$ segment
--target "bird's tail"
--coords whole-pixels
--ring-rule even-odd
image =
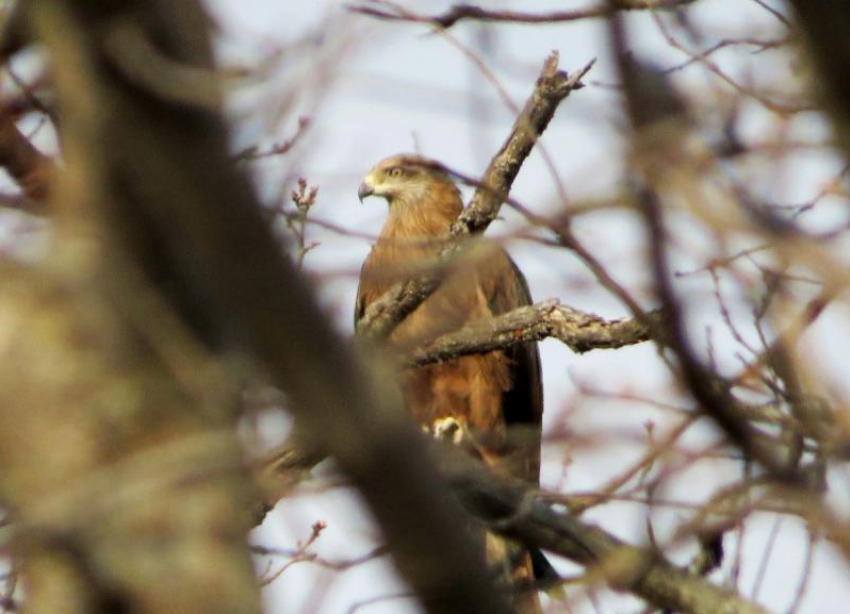
[[[534,549],[530,553],[533,568],[535,583],[538,590],[546,593],[550,599],[561,602],[566,602],[568,598],[563,584],[563,580],[542,551],[538,549]]]
[[[527,549],[512,540],[507,539],[493,533],[486,533],[486,551],[488,564],[497,576],[498,583],[505,587],[517,613],[521,614],[538,614],[542,612],[534,570],[532,555]]]

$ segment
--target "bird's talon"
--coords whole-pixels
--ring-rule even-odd
[[[456,445],[462,443],[464,436],[462,424],[452,417],[446,417],[438,420],[433,423],[431,430],[432,435],[438,440],[446,442],[450,442]]]

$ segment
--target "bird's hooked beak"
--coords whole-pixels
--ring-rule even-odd
[[[358,191],[358,197],[361,203],[367,197],[374,194],[374,188],[368,178],[360,184]]]

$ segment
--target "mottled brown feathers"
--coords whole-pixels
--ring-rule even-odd
[[[401,374],[401,384],[409,412],[416,423],[436,436],[449,438],[474,451],[497,472],[537,484],[539,477],[542,392],[538,350],[534,342],[506,350],[462,357],[438,364],[408,369]],[[439,164],[417,156],[401,155],[383,160],[365,177],[359,195],[383,196],[389,204],[388,216],[378,239],[362,267],[355,314],[355,321],[391,286],[435,264],[441,241],[462,210],[461,194]],[[504,250],[495,244],[479,240],[449,272],[439,288],[396,328],[388,341],[394,349],[405,350],[480,319],[499,314],[532,302],[524,278]],[[539,606],[531,584],[531,561],[526,551],[491,534],[488,538],[488,559],[503,568],[514,586],[524,587],[522,611],[536,611]]]
[[[525,344],[508,350],[464,357],[439,364],[406,370],[401,379],[410,413],[419,424],[430,429],[437,420],[453,416],[476,442],[480,442],[480,452],[501,471],[537,483],[539,467],[539,436],[542,413],[542,395],[537,344]],[[370,192],[389,201],[389,214],[378,239],[362,268],[355,318],[359,318],[368,306],[396,283],[434,264],[443,238],[462,209],[460,193],[439,164],[406,153],[380,162],[367,176],[364,182]],[[403,350],[459,328],[472,321],[503,313],[531,302],[525,279],[504,250],[499,246],[481,241],[448,274],[439,289],[402,322],[390,336],[390,344]]]

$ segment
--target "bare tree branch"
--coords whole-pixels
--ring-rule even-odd
[[[449,244],[442,250],[441,258],[449,258],[460,249],[459,239],[483,232],[495,217],[524,161],[552,118],[558,106],[572,91],[581,87],[581,79],[592,67],[593,62],[571,76],[558,69],[558,54],[554,51],[546,60],[531,96],[513,126],[511,134],[491,161],[469,205],[452,226],[446,240]],[[385,339],[402,320],[436,290],[442,279],[438,276],[427,276],[396,284],[379,299],[372,303],[357,324],[358,335],[375,340]]]
[[[249,161],[281,155],[285,155],[295,147],[303,138],[310,126],[310,121],[308,117],[300,117],[295,132],[290,137],[266,149],[261,150],[258,145],[252,145],[237,153],[233,158],[237,161]]]
[[[651,188],[655,185],[663,185],[662,177],[666,158],[659,153],[676,143],[668,134],[676,134],[680,104],[662,77],[629,55],[625,28],[618,15],[612,13],[610,20],[611,39],[624,92],[627,111],[638,140],[648,138],[651,131],[663,123],[670,145],[655,143],[655,154],[649,146],[642,149],[640,168],[645,177],[645,184],[639,188],[639,200],[648,233],[648,243],[657,292],[664,311],[668,316],[664,343],[674,350],[679,360],[681,375],[690,392],[703,409],[747,456],[757,460],[776,477],[784,480],[795,481],[797,477],[795,466],[790,466],[784,454],[768,443],[768,439],[757,433],[739,410],[731,392],[699,358],[689,339],[683,310],[671,282],[671,275],[666,248],[667,238],[659,196]]]
[[[222,117],[208,106],[194,106],[176,91],[179,80],[164,88],[149,88],[146,80],[126,74],[132,65],[115,61],[114,27],[144,10],[146,20],[135,20],[144,31],[133,34],[167,42],[150,48],[169,57],[157,63],[163,68],[185,63],[190,72],[208,72],[213,62],[203,36],[206,26],[198,2],[158,2],[155,11],[138,2],[86,5],[40,1],[46,14],[59,5],[72,17],[74,37],[84,39],[86,55],[70,66],[109,67],[93,74],[68,69],[56,75],[65,121],[76,129],[68,143],[68,172],[81,172],[107,195],[90,203],[103,226],[108,256],[96,262],[106,268],[124,258],[166,298],[194,334],[210,348],[241,347],[268,373],[273,383],[286,393],[302,440],[308,448],[332,455],[359,488],[381,526],[398,568],[429,612],[445,614],[510,614],[508,603],[491,585],[481,552],[468,538],[462,509],[446,497],[441,481],[420,437],[406,417],[394,387],[381,386],[320,309],[308,283],[281,250],[247,178],[233,167]],[[134,315],[119,275],[106,276],[104,292]],[[94,102],[72,97],[82,78]]]
[[[558,304],[555,300],[519,308],[499,316],[477,321],[456,332],[447,334],[417,349],[401,361],[408,366],[416,366],[443,361],[465,355],[507,348],[515,344],[552,338],[558,339],[578,354],[597,349],[610,349],[633,345],[649,340],[650,328],[635,318],[611,321]],[[649,316],[657,318],[661,315],[657,312]]]
[[[450,446],[441,446],[441,470],[455,494],[469,512],[486,523],[490,529],[518,540],[531,547],[538,547],[563,556],[597,573],[615,588],[628,591],[645,599],[654,606],[687,614],[715,614],[722,611],[731,614],[765,614],[765,610],[732,592],[718,587],[699,575],[690,573],[667,562],[660,553],[644,550],[630,545],[599,528],[580,520],[569,508],[569,499],[538,490],[514,480],[495,477],[478,461]],[[270,457],[265,466],[273,471],[278,467],[282,472],[280,478],[287,483],[291,478],[289,460],[297,458],[305,462],[297,470],[295,475],[303,475],[304,469],[314,460],[289,448]],[[277,459],[287,459],[283,464]]]
[[[537,14],[512,11],[497,11],[484,9],[478,6],[467,4],[457,4],[442,14],[431,16],[414,13],[394,3],[383,0],[373,0],[365,4],[349,6],[352,11],[382,20],[426,23],[444,29],[450,28],[460,21],[464,20],[503,23],[530,24],[550,24],[605,17],[611,14],[612,10],[626,11],[631,10],[666,10],[678,8],[692,3],[697,0],[618,0],[613,9],[606,5],[579,9]]]
[[[720,588],[698,575],[690,573],[667,562],[660,553],[643,550],[620,540],[601,529],[582,521],[572,514],[563,502],[520,484],[494,478],[485,468],[452,450],[449,462],[443,463],[442,468],[455,493],[470,512],[488,523],[490,529],[524,542],[564,556],[575,562],[597,571],[612,587],[628,591],[645,599],[656,607],[687,614],[766,614],[766,610],[730,591]]]
[[[21,0],[0,35],[0,57],[38,37],[50,68],[50,80],[9,93],[0,123],[0,163],[24,189],[0,197],[0,204],[34,212],[48,195],[55,215],[48,272],[37,265],[2,267],[1,336],[9,361],[0,372],[0,492],[15,514],[0,521],[3,533],[14,541],[14,569],[0,578],[0,605],[48,612],[64,583],[82,596],[67,607],[96,614],[135,609],[134,599],[155,599],[151,613],[196,609],[243,614],[258,611],[257,587],[244,538],[256,490],[262,500],[255,522],[325,458],[335,458],[343,478],[361,491],[400,572],[428,613],[509,614],[483,566],[474,533],[484,529],[565,555],[582,568],[569,597],[583,599],[599,582],[645,599],[653,609],[691,614],[763,614],[754,595],[744,599],[737,570],[759,558],[750,540],[733,540],[731,577],[715,583],[668,562],[665,548],[695,539],[710,554],[727,532],[743,532],[759,511],[800,516],[812,542],[820,535],[850,553],[849,525],[828,505],[829,473],[849,456],[840,413],[846,386],[806,328],[832,302],[825,327],[839,326],[849,279],[839,251],[850,224],[835,214],[847,198],[846,171],[787,186],[760,185],[776,171],[796,178],[797,152],[833,155],[836,141],[850,153],[850,92],[844,79],[850,48],[842,37],[850,11],[826,0],[793,3],[812,51],[815,80],[772,70],[796,54],[795,37],[768,45],[740,34],[711,45],[726,27],[684,10],[696,0],[589,0],[570,10],[531,13],[449,2],[438,10],[359,0],[353,11],[400,23],[413,22],[446,37],[461,21],[531,25],[609,16],[633,132],[634,150],[609,161],[624,208],[574,226],[575,205],[552,219],[533,213],[508,195],[517,172],[562,98],[582,84],[550,58],[524,111],[512,106],[512,135],[480,180],[442,169],[475,188],[475,197],[442,241],[437,266],[416,263],[421,278],[384,296],[387,305],[359,327],[363,337],[379,341],[422,302],[478,239],[504,203],[521,212],[541,243],[571,250],[636,317],[610,322],[547,300],[439,337],[394,359],[410,368],[553,336],[579,352],[657,339],[659,352],[641,370],[667,364],[675,375],[636,395],[627,373],[601,391],[585,387],[555,417],[554,448],[564,444],[564,479],[570,484],[569,456],[624,440],[646,451],[591,490],[564,497],[496,477],[453,448],[439,454],[408,423],[389,369],[331,330],[307,285],[287,261],[233,155],[219,113],[221,87],[239,86],[214,72],[198,2]],[[260,488],[249,490],[233,422],[244,407],[233,398],[245,368],[283,393],[254,403],[249,419],[284,404],[293,415],[297,446],[251,469]],[[670,49],[708,70],[709,82],[680,98],[634,60],[619,22],[628,9],[647,9]],[[587,508],[621,501],[646,511],[648,544],[627,543],[582,518]],[[51,112],[55,99],[64,152],[56,182],[46,188],[51,163],[15,125],[22,113]],[[610,399],[627,404],[631,415],[649,405],[644,429],[616,422],[597,431],[567,428],[569,415]],[[647,313],[616,280],[635,265],[618,251],[644,248],[662,310]],[[812,82],[820,89],[837,131],[801,140],[786,125],[799,110],[812,108]],[[715,282],[698,315],[714,315],[700,344],[691,310],[707,281],[695,276],[679,287],[673,266],[693,257]],[[343,571],[384,551],[350,559],[313,552],[319,527],[305,544],[263,551]],[[725,489],[706,482],[701,497],[681,474],[719,462],[744,471]],[[743,85],[712,64],[709,56],[722,47],[733,61],[767,68],[757,87]],[[647,231],[640,248],[630,232],[603,264],[589,238],[620,231],[618,219]],[[767,141],[740,129],[751,117],[746,97],[761,102],[752,112],[780,120]],[[286,209],[302,256],[310,190],[297,194],[298,216]],[[726,437],[719,440],[686,430],[705,416],[714,419]],[[169,556],[201,542],[223,556],[220,565],[198,556]],[[134,565],[180,580],[181,590],[164,592]],[[281,73],[295,90],[305,82],[277,70],[278,48],[255,74]],[[265,151],[244,151],[243,158],[289,152],[304,130],[293,137]],[[799,606],[815,552],[795,566],[805,575],[790,610]],[[9,226],[9,244],[36,225],[24,218]],[[658,505],[683,511],[672,524],[652,513]],[[486,61],[459,44],[493,84]],[[744,59],[740,43],[772,51]],[[657,545],[652,525],[657,520],[670,538]],[[263,420],[243,422],[264,442]],[[310,49],[326,51],[324,25]],[[743,366],[727,381],[719,374],[733,362]],[[799,186],[817,195],[798,205]],[[497,60],[506,68],[517,56],[499,52]],[[7,578],[35,579],[23,591]],[[764,10],[788,25],[766,2],[754,0]],[[269,110],[279,123],[288,104]],[[476,44],[487,50],[486,26]]]

